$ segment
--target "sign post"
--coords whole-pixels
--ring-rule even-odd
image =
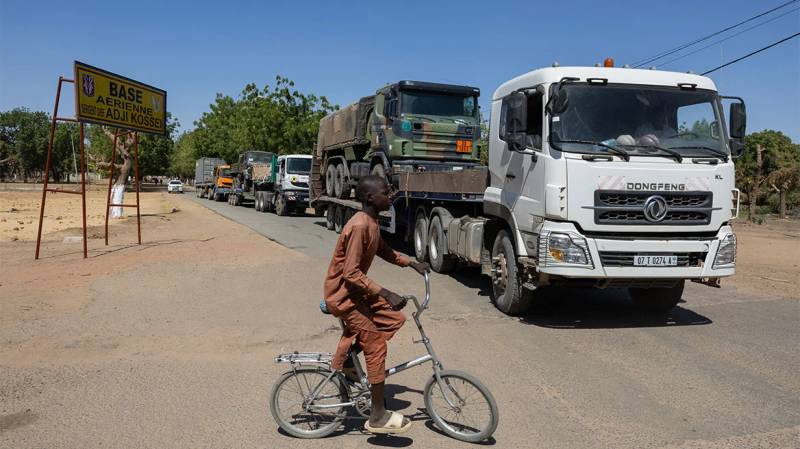
[[[138,133],[141,132],[164,136],[168,135],[166,123],[167,117],[167,93],[163,90],[81,62],[74,61],[74,79],[59,78],[46,161],[35,258],[38,259],[47,193],[54,192],[80,194],[82,198],[83,220],[83,254],[87,258],[87,234],[85,188],[84,127],[86,123],[108,126],[115,128],[112,156],[110,163],[109,187],[106,210],[105,244],[108,245],[108,218],[110,207],[135,207],[137,212],[138,243],[141,244],[139,192]],[[49,171],[52,159],[52,151],[56,121],[68,121],[80,123],[80,137],[81,191],[48,188]],[[118,138],[132,134],[135,184],[136,188],[136,204],[111,204],[111,195]],[[63,82],[73,82],[75,89],[75,118],[58,117],[58,108]]]

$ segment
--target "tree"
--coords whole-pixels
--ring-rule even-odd
[[[167,130],[167,136],[161,136],[143,133],[139,134],[139,175],[141,179],[147,176],[161,176],[169,174],[170,158],[174,149],[174,137],[179,126],[179,122],[168,113],[166,126]]]
[[[339,107],[330,103],[326,97],[302,93],[295,89],[295,82],[280,76],[276,76],[276,85],[272,88],[268,85],[261,90],[253,83],[246,85],[237,99],[218,93],[209,111],[203,114],[197,122],[191,141],[195,148],[195,157],[220,157],[230,161],[236,159],[241,152],[249,150],[260,150],[273,152],[278,154],[297,153],[311,153],[316,139],[320,119]]]
[[[798,146],[793,144],[789,138],[779,131],[765,130],[760,132],[749,134],[745,139],[745,152],[736,164],[737,177],[738,185],[746,192],[749,206],[750,220],[755,220],[756,207],[764,186],[768,181],[785,185],[783,196],[784,203],[786,191],[794,185],[791,179],[792,171],[788,169],[793,164],[798,162]],[[776,175],[772,173],[783,168],[787,168]]]
[[[195,161],[197,160],[196,145],[194,141],[196,137],[196,131],[182,133],[175,142],[175,146],[170,158],[170,164],[169,171],[171,175],[186,179],[194,176]]]
[[[21,175],[24,180],[33,175],[40,175],[44,170],[44,166],[47,153],[50,125],[50,118],[47,113],[39,111],[32,112],[25,108],[16,108],[12,110],[0,113],[0,154],[0,170],[3,175]],[[59,157],[60,154],[53,157]]]

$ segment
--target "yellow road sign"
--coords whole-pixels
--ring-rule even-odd
[[[76,117],[78,121],[105,125],[156,134],[166,135],[166,107],[167,95],[165,91],[131,79],[76,61],[74,65],[76,109]]]

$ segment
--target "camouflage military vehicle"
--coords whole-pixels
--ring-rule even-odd
[[[321,195],[336,198],[349,198],[352,188],[360,177],[370,174],[382,175],[398,187],[400,174],[425,171],[443,171],[468,168],[479,164],[479,149],[477,145],[480,134],[478,105],[479,89],[473,87],[414,81],[402,81],[382,87],[375,95],[366,97],[321,119],[312,173],[312,199]]]

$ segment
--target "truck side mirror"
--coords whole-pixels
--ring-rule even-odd
[[[744,103],[731,103],[730,108],[730,137],[736,139],[744,139],[746,132],[746,111]]]
[[[731,154],[733,158],[738,158],[743,154],[745,147],[744,142],[744,138],[746,134],[746,110],[745,105],[742,101],[737,103],[731,103],[730,108],[730,139]]]
[[[526,146],[527,108],[527,98],[524,92],[514,92],[507,97],[506,104],[507,102],[505,139],[511,151],[523,151]]]

